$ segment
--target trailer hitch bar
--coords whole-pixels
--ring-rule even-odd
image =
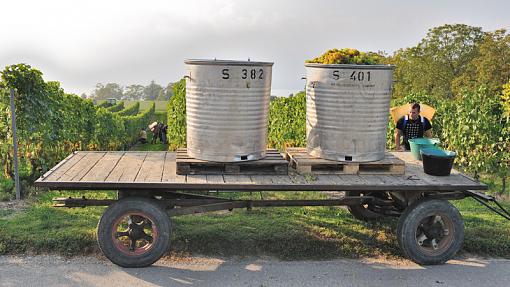
[[[482,205],[486,207],[497,214],[508,220],[510,220],[510,212],[505,209],[496,199],[495,197],[484,194],[479,192],[469,190],[465,191],[465,192],[467,196],[471,197]],[[496,208],[494,207],[489,204],[492,202],[498,207]]]
[[[384,200],[370,196],[347,196],[342,198],[334,199],[302,200],[234,200],[223,198],[179,198],[158,200],[161,204],[167,208],[167,213],[171,216],[175,216],[200,213],[223,210],[232,210],[236,208],[246,208],[250,210],[254,207],[290,207],[313,206],[333,206],[352,205],[367,204],[372,203],[380,206],[391,205],[391,201]],[[84,197],[78,198],[67,197],[69,198],[53,198],[53,207],[69,207],[67,208],[94,206],[108,206],[118,201],[114,199],[88,199]],[[187,196],[185,193],[183,196]]]

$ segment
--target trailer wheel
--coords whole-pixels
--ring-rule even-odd
[[[378,219],[382,217],[382,214],[377,213],[369,209],[367,204],[363,205],[348,205],[347,207],[350,213],[357,219],[364,221],[370,221]],[[352,197],[356,196],[367,195],[366,193],[363,193],[359,191],[346,191],[346,196],[352,196]]]
[[[164,209],[153,200],[147,198],[131,197],[126,197],[109,206],[105,211],[99,220],[97,233],[99,246],[104,255],[114,263],[123,267],[147,267],[155,262],[168,251],[170,244],[171,223],[169,218]]]
[[[446,200],[430,199],[425,199],[416,202],[405,210],[399,219],[397,227],[397,236],[399,244],[406,256],[418,264],[429,265],[443,264],[450,259],[459,251],[462,246],[464,235],[464,226],[462,217],[457,209]]]

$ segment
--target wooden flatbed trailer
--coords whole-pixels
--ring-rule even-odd
[[[151,265],[167,252],[170,245],[171,217],[181,215],[238,208],[293,206],[346,206],[357,219],[369,220],[384,216],[399,216],[397,236],[400,246],[409,258],[421,264],[441,264],[451,258],[462,246],[464,231],[463,219],[457,209],[447,201],[472,197],[483,203],[493,199],[475,191],[486,190],[487,186],[472,179],[454,170],[450,176],[431,176],[424,173],[421,162],[414,160],[408,152],[396,152],[392,155],[405,161],[405,175],[370,174],[360,175],[301,175],[290,169],[289,175],[180,175],[176,173],[175,152],[144,152],[117,151],[113,152],[74,152],[36,181],[35,186],[58,190],[118,190],[118,200],[96,200],[81,198],[65,198],[55,199],[56,206],[67,207],[108,206],[98,224],[98,243],[105,256],[118,265],[126,267],[141,267]],[[237,192],[263,191],[345,191],[345,196],[337,199],[313,200],[235,200],[195,193],[198,191]],[[508,216],[503,209],[502,216]]]

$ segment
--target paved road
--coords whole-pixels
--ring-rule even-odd
[[[268,258],[234,259],[200,258],[183,258],[163,259],[152,267],[140,269],[124,269],[114,265],[102,258],[86,257],[76,257],[71,259],[45,255],[20,257],[0,256],[0,286],[211,286],[379,286],[474,286],[478,287],[501,286],[510,286],[510,260],[470,258],[450,261],[447,265],[422,267],[407,261],[369,260],[296,261],[286,262]]]

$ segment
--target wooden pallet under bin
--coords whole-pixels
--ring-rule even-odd
[[[286,158],[290,164],[298,173],[323,174],[372,174],[395,175],[400,175],[405,174],[405,162],[391,154],[387,152],[384,159],[378,161],[368,162],[343,162],[324,159],[314,157],[308,154],[306,148],[288,148],[286,151]]]
[[[236,162],[220,162],[206,161],[189,157],[185,148],[177,149],[176,158],[176,173],[180,175],[188,175],[188,174],[203,175],[207,174],[212,175],[288,175],[288,162],[276,149],[268,149],[266,152],[266,157],[259,160]]]

